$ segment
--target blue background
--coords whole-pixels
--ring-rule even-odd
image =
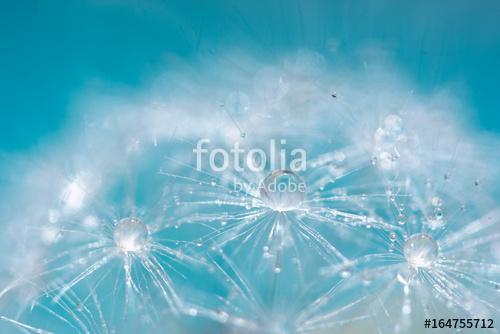
[[[459,83],[459,92],[464,102],[475,110],[477,125],[484,130],[500,132],[500,97],[496,83],[500,75],[500,1],[380,1],[220,1],[122,1],[114,0],[74,1],[10,1],[2,0],[0,7],[0,151],[17,151],[31,147],[46,136],[61,128],[71,109],[71,99],[96,78],[132,89],[140,86],[168,65],[166,54],[173,53],[187,60],[222,52],[229,48],[241,48],[258,57],[265,57],[300,48],[307,48],[322,52],[326,50],[330,37],[340,41],[339,51],[346,56],[367,41],[381,42],[392,53],[397,64],[423,92],[433,92],[449,82]]]

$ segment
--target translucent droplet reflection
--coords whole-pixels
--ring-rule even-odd
[[[120,220],[116,225],[113,233],[113,237],[116,244],[118,248],[124,252],[141,252],[147,248],[148,240],[148,230],[146,226],[140,219],[132,217],[128,217]]]
[[[260,192],[261,198],[265,204],[274,210],[282,212],[285,211],[289,211],[297,209],[301,206],[305,198],[306,186],[304,181],[294,172],[286,170],[278,170],[269,174],[262,182],[260,188]]]
[[[438,245],[436,241],[430,235],[422,233],[412,235],[405,243],[404,248],[404,255],[407,261],[410,266],[416,269],[421,268],[426,268],[432,266],[436,260],[438,256]]]

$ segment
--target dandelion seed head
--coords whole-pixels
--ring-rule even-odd
[[[413,234],[405,243],[404,248],[404,255],[408,263],[411,267],[415,269],[422,268],[427,268],[433,265],[436,260],[438,256],[438,245],[436,241],[432,237],[427,234],[423,233]]]
[[[288,170],[276,170],[278,171],[271,172],[263,181],[260,188],[260,192],[261,198],[267,206],[276,211],[283,212],[298,209],[302,204],[305,198],[305,182],[296,173]]]
[[[152,93],[161,92],[160,107],[150,108],[150,93],[139,94],[131,101],[129,97],[104,99],[104,105],[84,107],[86,128],[73,140],[66,140],[69,152],[51,166],[32,172],[20,202],[36,204],[27,217],[23,211],[18,221],[28,221],[27,239],[34,234],[41,240],[34,263],[26,263],[21,276],[15,266],[4,275],[14,283],[5,292],[19,288],[29,302],[46,290],[55,296],[46,296],[47,310],[64,318],[69,311],[69,324],[82,333],[138,332],[132,325],[158,332],[166,330],[155,323],[164,311],[192,317],[193,327],[206,317],[233,331],[212,330],[223,333],[326,333],[329,328],[350,327],[359,319],[364,325],[384,312],[392,321],[377,321],[378,333],[407,332],[423,323],[410,321],[422,314],[420,301],[429,306],[447,301],[450,307],[481,314],[497,307],[499,243],[498,225],[486,220],[474,220],[474,216],[489,205],[482,194],[497,184],[488,173],[495,168],[477,157],[492,155],[490,149],[475,145],[446,118],[448,105],[441,106],[442,97],[427,96],[425,100],[412,96],[397,82],[385,83],[374,73],[335,78],[319,57],[301,55],[258,71],[254,62],[232,57],[229,62],[222,59],[204,72],[190,71],[168,75],[168,95],[161,81]],[[266,139],[288,138],[288,146],[308,149],[307,171],[296,172],[273,167],[266,172],[231,169],[221,172],[193,169],[192,141],[211,137],[215,144],[241,144],[241,148],[257,150]],[[128,318],[115,330],[104,322]],[[199,292],[187,285],[178,285],[177,279],[193,282]],[[168,175],[167,183],[157,182],[160,163],[162,177]],[[247,167],[272,164],[247,160]],[[124,206],[113,202],[122,195],[128,199]],[[316,277],[320,265],[328,269],[319,271],[333,278]],[[125,218],[115,221],[109,218],[125,212]],[[205,159],[216,146],[206,145]],[[122,254],[121,267],[116,266],[116,254]],[[451,120],[460,113],[451,105]],[[246,187],[236,192],[235,182]],[[443,109],[444,116],[437,116],[436,109]],[[69,163],[67,156],[80,156]],[[258,73],[253,81],[247,73]],[[217,81],[217,85],[197,84]],[[200,258],[210,248],[209,257]],[[16,261],[24,260],[17,251]]]
[[[149,238],[147,226],[139,219],[134,217],[128,217],[122,219],[116,224],[114,229],[113,236],[115,242],[118,248],[125,253],[132,252],[138,253],[144,251],[147,247]]]

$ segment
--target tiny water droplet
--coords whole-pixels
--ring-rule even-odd
[[[404,315],[408,315],[411,314],[412,310],[410,305],[404,305],[402,308],[402,312]]]
[[[441,198],[440,198],[436,196],[431,199],[431,204],[436,207],[440,207],[443,204]]]
[[[443,213],[442,209],[438,208],[435,208],[434,213],[435,217],[437,220],[441,220],[443,217]]]
[[[340,275],[341,275],[342,278],[349,278],[351,275],[352,274],[350,270],[346,269],[347,270],[343,270]]]

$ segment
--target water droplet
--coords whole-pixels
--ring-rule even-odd
[[[408,304],[404,304],[406,305],[403,305],[402,309],[402,313],[405,315],[407,315],[411,314],[412,310],[410,305]]]
[[[436,207],[438,207],[442,206],[442,202],[441,198],[440,198],[436,196],[431,199],[431,204]]]
[[[430,235],[422,233],[412,235],[405,243],[404,248],[404,254],[407,261],[410,266],[416,269],[419,268],[427,268],[433,265],[436,260],[438,256],[438,245],[436,241]]]
[[[114,241],[118,248],[124,252],[139,252],[144,250],[147,248],[149,235],[148,230],[146,226],[140,219],[133,217],[128,217],[120,220],[115,226],[113,234]]]
[[[346,157],[344,152],[340,151],[336,151],[334,154],[334,159],[338,162],[342,162],[344,161]]]
[[[443,217],[443,212],[441,208],[435,208],[434,213],[434,215],[437,220],[441,220]]]
[[[261,182],[260,191],[261,198],[266,205],[276,211],[281,211],[279,212],[295,210],[301,206],[305,198],[306,186],[304,181],[294,172],[286,170],[278,170],[271,173]]]
[[[387,170],[393,169],[395,166],[394,162],[397,160],[397,157],[389,152],[385,151],[383,151],[378,155],[378,159],[379,165],[382,169]]]
[[[341,277],[345,279],[345,278],[349,278],[352,274],[350,270],[348,269],[344,269],[346,270],[343,270],[340,274]]]
[[[372,283],[372,278],[368,276],[364,276],[362,282],[363,285],[366,286],[370,286]]]
[[[384,122],[384,130],[389,131],[397,134],[398,133],[402,130],[402,120],[398,115],[392,114],[390,114],[385,117]]]

